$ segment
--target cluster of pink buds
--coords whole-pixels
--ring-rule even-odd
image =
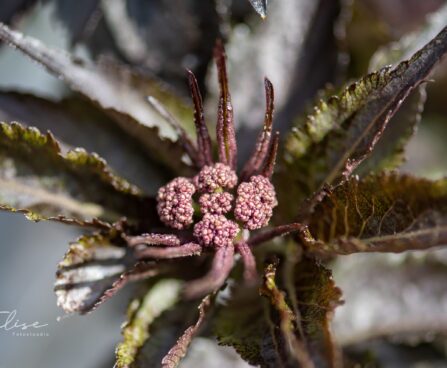
[[[197,82],[193,74],[189,71],[189,81],[195,109],[194,118],[197,135],[197,145],[189,140],[185,131],[174,121],[166,111],[156,104],[154,106],[179,132],[180,140],[191,160],[197,166],[198,172],[192,179],[180,177],[173,180],[159,190],[157,200],[157,209],[160,220],[170,229],[181,230],[168,235],[169,229],[164,229],[162,234],[151,233],[140,236],[127,238],[128,244],[134,246],[138,250],[137,259],[156,258],[176,258],[200,254],[205,249],[212,249],[215,253],[210,272],[201,279],[188,283],[186,294],[193,297],[219,288],[225,280],[232,268],[234,251],[239,252],[245,267],[244,273],[246,280],[256,279],[256,263],[250,247],[274,237],[297,229],[296,224],[282,226],[253,235],[249,233],[267,226],[277,203],[275,190],[270,180],[273,173],[279,139],[278,133],[272,135],[273,95],[273,85],[265,78],[266,102],[266,110],[264,126],[257,139],[254,152],[239,174],[236,174],[237,160],[237,150],[231,98],[228,89],[224,51],[222,45],[218,43],[215,52],[220,88],[220,93],[216,131],[218,160],[214,161],[210,136],[204,120],[203,105]]]
[[[237,190],[237,196],[234,214],[236,219],[242,223],[244,228],[251,230],[255,230],[267,226],[273,213],[273,209],[277,204],[276,196],[274,188],[269,179],[261,175],[251,176],[249,182],[241,183]]]
[[[192,204],[192,197],[196,190],[194,186],[188,178],[178,177],[159,189],[157,199],[157,210],[161,221],[168,226],[175,229],[182,229],[192,224],[194,211]]]

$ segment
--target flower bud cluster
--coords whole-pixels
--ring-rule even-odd
[[[237,190],[237,195],[234,213],[236,220],[242,223],[244,228],[251,230],[259,229],[267,225],[273,213],[273,209],[277,204],[275,190],[268,178],[260,175],[256,175],[251,177],[249,181],[240,184]]]
[[[184,229],[192,224],[194,212],[193,203],[193,196],[197,191],[200,195],[198,202],[203,218],[194,225],[193,235],[201,245],[206,246],[222,247],[231,244],[239,232],[240,228],[237,222],[228,219],[225,215],[231,211],[233,207],[234,195],[224,190],[234,188],[237,184],[238,179],[235,172],[228,166],[220,163],[209,166],[205,166],[192,180],[181,177],[173,180],[159,190],[157,199],[158,203],[157,208],[161,221],[170,227],[177,229]],[[267,225],[273,213],[273,209],[277,204],[275,190],[269,179],[261,175],[255,175],[250,178],[248,182],[241,183],[238,187],[234,209],[234,217],[244,229],[253,230],[259,229]]]
[[[211,166],[204,166],[199,173],[194,179],[194,183],[198,191],[202,193],[210,193],[215,191],[219,189],[230,189],[236,186],[238,179],[236,173],[228,166],[221,163],[217,163]]]
[[[182,177],[178,177],[159,189],[157,199],[157,210],[161,221],[166,225],[172,228],[179,229],[183,229],[192,224],[194,211],[192,203],[193,203],[192,197],[196,190],[190,179]]]
[[[216,192],[218,193],[206,193],[202,195],[199,199],[199,203],[202,214],[219,214],[219,215],[227,213],[231,210],[234,197],[233,195],[227,192],[220,192],[222,193]]]
[[[239,231],[239,226],[234,222],[228,219],[223,215],[206,214],[201,221],[194,226],[194,236],[197,238],[201,245],[207,246],[222,247],[231,245],[234,239],[237,235]]]

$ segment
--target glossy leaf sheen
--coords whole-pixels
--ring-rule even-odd
[[[34,128],[26,128],[17,123],[8,124],[0,122],[0,207],[5,210],[24,212],[28,218],[36,221],[50,219],[83,224],[94,224],[94,219],[98,218],[109,221],[115,221],[124,215],[134,219],[143,210],[146,202],[139,189],[114,174],[107,165],[105,161],[95,154],[90,154],[82,149],[75,149],[63,154],[60,147],[51,134],[44,135]]]

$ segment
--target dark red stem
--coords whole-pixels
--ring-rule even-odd
[[[279,236],[283,236],[289,234],[293,232],[302,232],[307,229],[307,226],[300,223],[293,223],[291,224],[278,226],[272,229],[257,234],[250,238],[247,242],[249,246],[254,246],[263,243],[272,239]]]
[[[189,85],[191,91],[194,108],[194,120],[196,129],[198,149],[199,153],[199,164],[202,168],[203,165],[210,165],[213,163],[212,152],[212,146],[210,136],[205,122],[203,104],[202,99],[198,85],[197,80],[193,73],[187,69]]]
[[[233,115],[233,109],[231,101],[231,98],[228,87],[228,81],[224,48],[222,43],[219,39],[216,43],[214,51],[214,55],[217,67],[219,84],[220,86],[220,95],[218,109],[218,117],[216,131],[218,145],[219,161],[235,169],[237,162],[237,149],[236,138]]]
[[[264,166],[262,170],[262,175],[268,178],[271,178],[273,174],[276,161],[277,152],[279,144],[279,132],[276,132],[272,140],[268,154],[265,161]]]
[[[266,157],[269,147],[273,123],[274,97],[274,91],[272,83],[266,78],[265,79],[266,109],[264,123],[262,131],[259,133],[253,154],[252,155],[245,165],[241,173],[241,177],[242,181],[245,181],[257,171],[259,170]]]
[[[187,298],[195,298],[217,290],[222,286],[232,269],[234,262],[234,247],[232,246],[222,247],[217,249],[214,257],[210,271],[202,278],[189,282],[184,289],[184,296]]]
[[[163,248],[157,247],[152,247],[143,249],[136,252],[136,257],[139,259],[165,259],[186,257],[196,255],[200,255],[202,248],[201,246],[195,243],[188,243],[180,246]]]
[[[252,284],[256,282],[257,278],[256,261],[254,256],[250,248],[246,242],[241,242],[236,244],[236,250],[240,253],[241,257],[244,267],[244,278],[247,283]]]

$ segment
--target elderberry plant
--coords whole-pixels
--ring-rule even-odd
[[[85,234],[73,242],[57,268],[55,290],[58,304],[67,312],[84,314],[95,310],[131,281],[140,281],[137,297],[131,301],[123,329],[123,341],[116,347],[116,367],[177,367],[195,336],[215,337],[221,345],[232,346],[246,362],[264,367],[346,367],[364,364],[337,344],[332,337],[330,323],[338,305],[342,304],[342,291],[334,284],[329,264],[335,257],[352,253],[399,252],[445,245],[447,238],[447,180],[432,181],[390,170],[401,164],[403,147],[408,139],[406,121],[395,121],[404,100],[414,98],[419,102],[432,69],[447,51],[447,27],[422,47],[406,44],[399,59],[389,59],[395,66],[385,66],[324,97],[280,139],[280,133],[273,130],[274,88],[269,79],[264,80],[266,108],[263,126],[255,142],[253,152],[244,163],[240,160],[223,43],[217,40],[214,52],[219,88],[215,136],[209,129],[211,123],[205,121],[204,104],[195,75],[187,70],[193,109],[141,74],[109,59],[96,63],[83,62],[0,24],[0,39],[37,61],[96,106],[93,118],[118,128],[116,135],[109,135],[117,152],[126,139],[138,146],[133,156],[155,159],[158,166],[148,165],[147,171],[163,166],[169,173],[153,195],[115,174],[103,158],[80,148],[70,149],[58,142],[51,132],[43,133],[35,127],[16,122],[0,123],[0,209],[21,212],[33,221],[52,220],[84,228]],[[266,1],[250,1],[260,14],[265,16]],[[129,159],[128,168],[138,164]],[[385,150],[378,149],[384,141],[387,145]]]

